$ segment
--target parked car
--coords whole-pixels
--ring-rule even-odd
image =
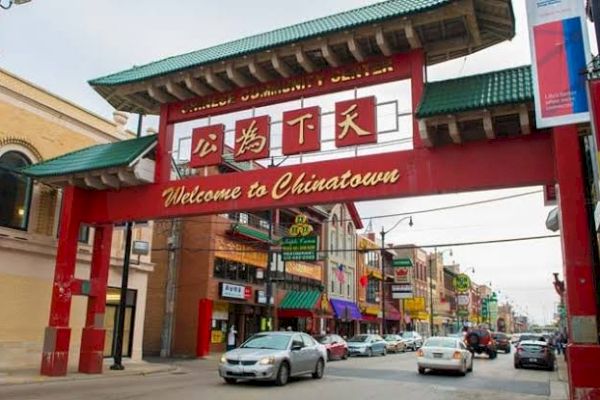
[[[386,343],[387,352],[394,352],[392,353],[405,352],[406,350],[406,346],[400,335],[394,334],[389,334],[384,337],[384,339]]]
[[[343,338],[338,335],[334,334],[329,334],[325,335],[318,335],[313,337],[325,347],[328,361],[336,359],[347,359],[348,355],[348,346],[346,342]]]
[[[349,354],[350,356],[357,355],[361,355],[370,357],[376,354],[386,355],[387,351],[386,346],[386,341],[381,336],[373,334],[359,334],[351,338],[347,341]]]
[[[473,371],[473,354],[469,351],[464,343],[460,338],[442,337],[431,337],[426,340],[423,345],[417,352],[417,362],[419,374],[423,374],[428,370],[436,370],[457,371],[463,376],[468,372]]]
[[[512,335],[510,340],[512,344],[517,344],[520,340],[520,338],[521,334],[519,333],[517,333]]]
[[[488,329],[484,328],[478,328],[469,331],[465,338],[465,343],[469,351],[473,353],[481,354],[483,353],[487,354],[490,359],[495,359],[497,356],[497,349],[496,344],[493,338],[491,333]]]
[[[406,348],[415,351],[420,348],[423,344],[423,339],[420,334],[414,331],[407,331],[402,333],[402,340],[403,340],[406,346]]]
[[[321,379],[324,373],[326,353],[324,347],[310,336],[304,333],[292,332],[262,332],[251,337],[238,348],[225,353],[220,359],[219,368],[219,375],[229,384],[233,384],[240,380],[257,380],[274,381],[278,385],[282,386],[286,384],[290,377],[308,374],[312,374],[313,379]]]
[[[499,332],[494,332],[493,334],[492,332],[492,337],[496,343],[497,350],[501,350],[508,354],[511,352],[511,344],[509,338],[505,333]]]
[[[552,371],[554,370],[556,361],[554,353],[547,342],[543,341],[525,340],[519,343],[516,349],[514,357],[514,367],[517,369],[527,367],[541,367]]]

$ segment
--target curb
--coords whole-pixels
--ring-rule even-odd
[[[125,370],[120,372],[96,374],[84,374],[76,372],[63,377],[49,377],[37,375],[35,376],[29,376],[21,378],[17,377],[11,377],[10,373],[4,378],[0,376],[0,387],[7,386],[33,384],[41,384],[67,382],[97,380],[130,376],[148,376],[156,374],[174,372],[180,369],[179,367],[170,365],[159,368],[142,370]]]

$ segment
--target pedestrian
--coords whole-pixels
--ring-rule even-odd
[[[236,330],[234,325],[232,324],[229,331],[227,338],[227,352],[236,348],[236,342],[237,330]]]

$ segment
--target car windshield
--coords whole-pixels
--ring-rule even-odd
[[[534,344],[523,344],[519,347],[523,349],[523,351],[530,353],[541,353],[544,351],[545,347],[545,346]]]
[[[253,336],[240,346],[241,348],[260,349],[264,349],[283,350],[287,349],[291,336],[287,335],[265,334],[259,334]]]
[[[411,332],[404,332],[402,335],[403,338],[408,339],[413,338],[413,333]]]
[[[456,348],[456,341],[455,339],[447,338],[430,338],[425,341],[424,346],[425,347],[433,347],[452,348]]]
[[[367,341],[369,337],[366,335],[358,335],[349,339],[348,342],[365,342]]]
[[[386,341],[394,341],[398,340],[398,336],[396,335],[386,335],[385,338]]]
[[[545,339],[540,335],[523,335],[520,337],[520,341],[533,340],[545,341]]]
[[[313,338],[319,342],[319,343],[323,344],[327,344],[331,342],[331,338],[328,336],[316,336]]]

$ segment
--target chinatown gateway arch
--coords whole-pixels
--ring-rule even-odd
[[[115,108],[126,112],[161,115],[158,135],[88,148],[29,167],[25,172],[33,178],[64,188],[59,240],[49,321],[45,334],[41,374],[58,377],[67,373],[70,333],[69,321],[72,295],[88,296],[86,325],[83,329],[79,369],[83,373],[101,373],[104,342],[103,316],[113,224],[124,222],[286,207],[540,185],[556,186],[559,199],[566,296],[570,334],[568,350],[571,398],[600,398],[600,383],[595,372],[600,353],[596,332],[597,305],[593,276],[592,236],[586,211],[581,133],[586,127],[571,125],[542,130],[536,128],[533,108],[532,73],[528,66],[446,81],[426,82],[426,67],[473,53],[515,37],[515,22],[511,0],[400,0],[387,1],[185,54],[92,80],[90,84]],[[268,160],[274,155],[269,133],[272,119],[282,121],[281,154],[299,162],[273,168],[259,168],[219,175],[203,173],[172,181],[172,154],[176,124],[292,101],[301,100],[281,113],[253,113],[235,122],[235,138],[227,148],[223,124],[208,124],[193,130],[190,166],[204,172],[223,161],[224,154],[238,162]],[[356,97],[357,89],[397,81],[409,82],[413,149],[361,155],[359,149],[378,141],[376,96]],[[302,156],[322,152],[320,106],[303,107],[304,99],[337,92],[351,93],[335,104],[335,123],[326,134],[334,135],[335,148],[346,149],[351,156],[315,162],[302,162]],[[79,224],[94,226],[96,231],[90,280],[74,279]],[[200,300],[199,338],[208,346],[212,302]]]

